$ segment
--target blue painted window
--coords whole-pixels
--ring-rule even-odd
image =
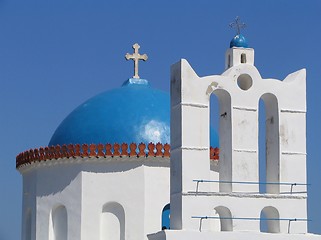
[[[170,204],[168,204],[163,208],[162,213],[162,230],[166,229],[170,229]]]

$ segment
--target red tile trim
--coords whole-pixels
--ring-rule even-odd
[[[143,142],[139,144],[131,143],[128,148],[128,144],[124,143],[120,145],[121,144],[116,143],[112,145],[113,144],[85,144],[81,145],[77,144],[73,144],[60,146],[60,145],[28,150],[17,155],[16,160],[16,168],[18,168],[22,165],[27,164],[54,159],[63,158],[88,157],[112,157],[116,156],[141,157],[170,157],[170,145],[166,144],[156,143],[158,144],[149,143],[147,147],[147,151],[145,151],[146,146]],[[219,148],[210,147],[210,160],[219,160]]]

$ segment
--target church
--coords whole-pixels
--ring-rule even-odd
[[[306,165],[306,77],[305,69],[289,74],[284,80],[272,79],[263,79],[254,64],[254,49],[249,47],[246,39],[239,31],[241,25],[236,18],[237,33],[231,41],[225,56],[225,71],[220,75],[199,77],[187,61],[182,59],[171,67],[171,95],[151,87],[151,82],[139,76],[138,60],[147,60],[147,55],[139,53],[140,45],[133,44],[134,53],[125,55],[126,60],[134,60],[134,76],[123,83],[121,87],[101,93],[84,102],[67,116],[57,128],[47,146],[29,150],[19,154],[16,160],[16,167],[23,177],[22,240],[142,240],[242,239],[321,239],[321,236],[308,233]],[[260,99],[265,103],[266,153],[266,182],[259,182],[258,112]],[[219,133],[210,124],[210,95],[217,96],[219,108]],[[265,186],[264,192],[260,191],[260,184]]]

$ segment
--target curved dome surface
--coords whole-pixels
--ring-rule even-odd
[[[231,41],[230,44],[230,48],[235,47],[239,47],[248,48],[248,43],[246,39],[242,34],[239,34],[235,36],[234,37]]]
[[[104,92],[86,101],[69,114],[58,127],[50,140],[49,145],[77,144],[106,143],[143,143],[147,144],[150,142],[170,143],[170,97],[168,93],[155,89],[151,88],[146,80],[140,79],[129,79],[122,87]],[[211,146],[218,146],[218,137],[215,131],[211,129]]]

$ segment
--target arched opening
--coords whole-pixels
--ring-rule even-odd
[[[246,55],[247,54],[243,53],[241,55],[241,63],[246,63]]]
[[[162,221],[161,228],[162,230],[169,229],[170,229],[170,204],[168,204],[163,208],[162,213]]]
[[[102,211],[101,215],[100,234],[100,239],[103,240],[125,240],[125,212],[122,206],[118,203],[114,202],[111,202],[104,205]]]
[[[259,192],[262,193],[266,193],[266,182],[266,126],[265,121],[266,119],[265,106],[264,102],[261,98],[259,101],[259,112],[258,110],[259,116],[259,129],[258,127],[259,136],[258,141],[259,139],[259,163],[258,161],[259,169],[259,183],[260,181],[259,188]]]
[[[66,206],[60,205],[51,211],[51,214],[49,226],[49,239],[52,240],[67,240],[68,236],[68,228],[67,211],[65,207]]]
[[[260,175],[259,182],[275,183],[279,183],[280,167],[280,163],[279,134],[279,114],[277,98],[273,94],[267,93],[260,98],[259,107],[259,170]],[[265,184],[261,184],[260,189],[260,193],[274,193],[276,194],[280,192],[280,188],[279,184]]]
[[[215,216],[219,216],[218,222],[217,220],[215,220],[216,226],[214,226],[214,230],[219,231],[231,231],[233,230],[233,226],[232,215],[230,211],[227,207],[221,206],[217,206],[219,207],[214,208],[215,212]]]
[[[219,157],[219,180],[221,181],[219,185],[219,192],[232,192],[232,183],[225,183],[232,181],[232,147],[231,112],[231,98],[230,94],[226,91],[222,89],[217,89],[212,92],[216,97],[211,97],[210,107],[211,115],[217,115],[211,117],[211,122],[213,119],[213,125],[219,126],[219,146],[220,150]],[[214,112],[214,114],[211,113]]]
[[[278,233],[280,232],[280,228],[279,213],[277,209],[271,206],[270,206],[263,208],[263,210],[261,211],[260,220],[260,231],[263,232],[274,233]]]
[[[210,133],[210,146],[216,148],[214,147],[219,147],[219,135],[218,137],[219,127],[220,117],[219,110],[220,112],[219,105],[219,101],[218,97],[214,94],[212,94],[210,98],[210,128],[209,126]]]
[[[32,225],[32,221],[31,210],[29,207],[26,212],[25,221],[25,240],[31,240]]]

